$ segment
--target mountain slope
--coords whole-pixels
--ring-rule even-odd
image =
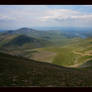
[[[8,30],[2,33],[5,34],[13,34],[11,35],[16,34],[22,34],[27,35],[32,37],[36,37],[34,38],[38,37],[37,38],[45,36],[47,34],[48,36],[48,32],[39,31],[31,28],[29,28],[23,27],[25,28],[21,28],[16,30]]]
[[[38,62],[21,57],[11,56],[6,54],[0,53],[0,86],[45,86],[49,87],[48,86],[52,87],[57,86],[71,87],[76,86],[92,86],[92,70],[90,69],[83,71],[85,70],[80,70],[69,68],[61,67],[59,66],[46,63]]]
[[[14,48],[14,49],[21,48],[31,48],[29,49],[33,48],[37,48],[45,46],[47,46],[50,42],[46,40],[34,38],[35,37],[30,37],[26,35],[19,35],[13,34],[15,35],[2,35],[4,36],[0,35],[2,36],[1,38],[0,36],[1,40],[0,44],[1,48],[5,49],[3,48],[7,49]]]
[[[60,44],[60,42],[62,42],[62,44],[65,43],[66,41],[68,42],[67,40],[69,40],[63,35],[62,32],[58,30],[40,31],[40,30],[36,30],[31,28],[26,28],[26,27],[25,28],[21,28],[16,30],[8,30],[8,31],[2,33],[3,35],[6,35],[7,34],[7,35],[22,34],[22,35],[26,35],[31,37],[34,37],[38,39],[39,38],[44,40],[49,40],[52,41],[53,43],[55,43],[55,44]],[[65,42],[64,41],[65,41]]]
[[[34,51],[33,54],[31,50],[27,51],[29,50],[25,50],[24,54],[25,53],[27,54],[23,55],[27,57],[27,58],[31,58],[38,61],[47,62],[53,63],[61,66],[67,66],[67,67],[71,66],[71,67],[76,65],[80,65],[84,63],[90,59],[92,59],[92,38],[87,38],[89,39],[73,39],[71,40],[71,44],[68,44],[64,46],[55,46],[57,47],[53,46],[42,48],[34,49],[35,53]]]

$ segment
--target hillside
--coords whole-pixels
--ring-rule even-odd
[[[63,46],[53,46],[42,48],[34,49],[32,50],[28,49],[30,50],[26,50],[23,52],[21,53],[25,53],[24,56],[28,57],[26,58],[31,58],[38,61],[47,62],[54,64],[60,65],[63,66],[71,67],[75,67],[79,66],[87,61],[92,59],[92,38],[88,38],[86,39],[72,39],[71,43]]]
[[[67,39],[63,37],[62,39],[60,38],[56,39],[56,36],[52,35],[53,39],[51,40],[47,39],[47,38],[45,39],[37,38],[22,34],[15,34],[9,35],[11,34],[6,35],[4,34],[0,36],[1,40],[0,44],[2,48],[0,48],[0,51],[6,52],[13,55],[21,56],[38,61],[46,62],[62,66],[73,67],[77,67],[86,62],[87,61],[92,59],[92,53],[91,55],[92,49],[92,40],[91,36],[90,38],[81,39],[83,38],[77,38]],[[57,32],[58,35],[61,33]],[[54,32],[56,32],[55,30]],[[53,42],[54,40],[54,44]]]
[[[20,49],[28,48],[32,49],[30,48],[36,48],[43,47],[49,45],[50,42],[47,40],[39,39],[32,37],[30,37],[26,35],[21,35],[23,34],[19,35],[13,34],[15,35],[1,35],[0,39],[1,37],[1,41],[0,44],[1,49],[15,49],[22,48]]]
[[[45,37],[45,35],[48,39],[49,36],[55,36],[56,33],[56,37],[59,38],[61,36],[69,38],[79,37],[82,38],[92,37],[92,32],[91,28],[86,29],[88,28],[78,28],[80,29],[76,28],[58,28],[60,29],[56,28],[58,29],[54,28],[48,29],[43,28],[43,30],[38,29],[40,28],[36,29],[24,27],[22,28],[21,28],[14,30],[7,30],[2,33],[7,34],[24,34],[35,37],[37,36],[38,37]],[[45,30],[47,31],[44,31]]]
[[[79,30],[74,30],[76,29],[67,30],[69,29],[62,31],[64,30],[50,30],[44,31],[36,30],[32,28],[29,28],[26,27],[22,28],[14,30],[7,30],[1,33],[0,36],[2,36],[5,38],[6,36],[6,39],[9,34],[9,36],[18,35],[25,35],[29,37],[36,38],[34,39],[48,40],[52,43],[50,44],[55,46],[56,44],[56,46],[60,45],[61,46],[66,45],[70,43],[72,39],[76,38],[80,38],[84,39],[88,37],[91,37],[92,32],[89,30],[87,31],[83,30],[85,31]],[[0,38],[1,40],[1,37]]]
[[[39,39],[48,40],[52,42],[53,43],[55,44],[53,45],[58,44],[56,45],[60,44],[61,45],[66,44],[69,40],[70,39],[66,37],[68,36],[64,36],[64,35],[61,31],[57,30],[51,30],[43,31],[37,30],[30,28],[28,28],[24,27],[26,28],[22,28],[15,30],[7,30],[1,33],[3,34],[0,35],[24,35],[35,38]]]
[[[64,87],[83,86],[92,86],[92,70],[90,69],[82,69],[84,70],[69,68],[62,67],[55,65],[46,63],[38,62],[21,57],[11,56],[6,54],[0,53],[0,86],[30,86],[28,87],[34,86],[32,87],[36,86],[40,86],[44,87],[42,86],[50,87],[59,86],[63,87],[64,85]]]
[[[67,30],[65,31],[56,30],[42,31],[35,30],[31,28],[19,28],[21,29],[7,31],[0,34],[0,51],[6,52],[10,54],[16,55],[23,56],[27,58],[35,60],[44,62],[48,62],[54,64],[62,66],[75,67],[76,65],[76,67],[86,62],[87,60],[92,59],[91,50],[92,52],[92,38],[90,36],[87,38],[83,37],[84,36],[85,36],[87,32],[85,30],[83,34],[83,32],[78,30],[77,32],[76,30],[74,31],[72,30],[68,32]],[[88,33],[89,35],[91,31],[88,31]],[[81,37],[82,36],[82,39]],[[87,49],[89,50],[86,50]]]
[[[89,68],[87,69],[92,68],[92,60],[89,60],[83,64],[78,67],[81,68]]]
[[[92,61],[92,37],[83,39],[79,37],[75,37],[73,38],[70,34],[70,37],[66,37],[59,31],[51,31],[41,32],[36,30],[24,28],[14,31],[10,31],[4,32],[0,34],[0,52],[4,52],[9,54],[0,53],[0,86],[40,86],[55,87],[53,86],[67,87],[80,86],[78,87],[88,86],[92,86]]]

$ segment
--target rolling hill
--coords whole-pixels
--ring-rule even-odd
[[[22,48],[20,49],[25,48],[31,48],[29,49],[33,48],[37,48],[49,45],[51,43],[47,40],[39,39],[32,37],[26,36],[28,35],[18,34],[9,35],[11,34],[7,35],[1,35],[0,39],[1,37],[1,40],[0,45],[1,49],[15,49]]]
[[[89,35],[89,38],[83,38],[85,37],[80,38],[85,34],[86,34],[86,32],[85,30],[83,35],[82,33],[84,32],[78,30],[78,33],[77,31],[73,31],[71,30],[70,32],[66,31],[53,30],[47,31],[40,31],[29,28],[19,28],[21,29],[7,31],[0,34],[0,41],[1,39],[0,46],[0,50],[7,53],[19,56],[23,56],[27,58],[35,60],[44,62],[48,62],[54,64],[62,66],[68,66],[70,67],[75,66],[79,66],[81,64],[85,63],[88,59],[92,59],[92,55],[90,53],[88,56],[88,53],[92,50],[91,47],[92,39]],[[91,50],[86,51],[84,50],[89,49]],[[80,34],[81,35],[76,35],[76,34]],[[87,53],[85,55],[84,52]],[[67,36],[67,37],[65,36],[66,34]],[[76,37],[79,36],[81,36],[80,37]],[[89,34],[89,31],[88,32]]]
[[[10,49],[14,50],[29,49],[27,48],[31,49],[36,48],[40,48],[48,46],[57,45],[55,46],[60,45],[60,46],[63,45],[67,44],[69,43],[71,39],[67,38],[61,34],[60,33],[62,32],[54,30],[52,31],[40,31],[30,28],[19,28],[21,29],[13,30],[9,30],[2,32],[1,31],[0,38],[0,50],[12,50]]]
[[[69,44],[62,46],[53,46],[41,48],[30,50],[31,49],[27,50],[26,50],[23,52],[21,53],[25,53],[24,56],[28,58],[33,58],[31,59],[44,62],[48,62],[50,63],[59,65],[63,66],[72,67],[77,67],[89,60],[92,60],[92,45],[91,41],[92,43],[92,38],[87,38],[89,39],[73,39],[70,44]]]
[[[90,32],[82,34],[84,32],[75,32],[71,30],[70,32],[64,31],[63,32],[58,30],[40,31],[29,28],[22,28],[15,30],[11,30],[5,31],[0,33],[0,86],[27,86],[32,87],[30,86],[36,87],[34,86],[49,87],[59,86],[62,87],[71,87],[75,86],[84,87],[88,87],[92,86],[92,39],[91,34]]]
[[[43,31],[37,30],[30,28],[25,27],[23,28],[22,28],[14,30],[7,30],[1,33],[0,35],[0,39],[2,39],[1,36],[4,36],[2,37],[7,38],[7,36],[20,35],[25,35],[29,37],[32,37],[38,39],[49,40],[51,43],[51,45],[57,45],[55,46],[59,45],[62,46],[60,45],[65,45],[71,42],[72,39],[77,38],[83,38],[84,39],[88,37],[91,37],[92,32],[89,30],[87,31],[83,30],[85,31],[81,30],[74,30],[76,29],[68,30],[63,30],[65,31],[61,30],[51,30]]]
[[[54,38],[54,37],[58,39],[63,37],[66,38],[75,38],[73,37],[85,38],[92,37],[92,31],[90,27],[90,29],[88,28],[89,29],[85,28],[78,28],[80,29],[76,28],[63,28],[57,29],[51,28],[53,29],[47,29],[48,30],[44,31],[46,29],[41,30],[39,30],[31,28],[24,27],[19,29],[13,30],[7,30],[1,33],[4,34],[23,34],[33,37],[44,38],[48,38],[46,39],[50,38],[48,39],[53,38]]]

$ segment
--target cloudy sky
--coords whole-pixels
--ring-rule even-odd
[[[92,23],[92,5],[0,5],[0,29],[13,29],[23,27],[51,27],[55,26],[53,27],[59,27],[57,26],[62,27],[91,27]]]

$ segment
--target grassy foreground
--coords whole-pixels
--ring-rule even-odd
[[[34,86],[41,86],[52,87],[56,86],[67,87],[80,86],[78,87],[86,86],[84,87],[91,86],[92,86],[92,70],[91,68],[89,69],[82,68],[82,69],[67,68],[60,66],[55,65],[47,63],[39,62],[37,62],[33,60],[25,59],[27,58],[13,56],[6,54],[0,53],[0,86],[31,86],[29,87]]]

